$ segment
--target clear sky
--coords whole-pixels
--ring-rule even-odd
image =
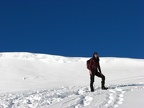
[[[94,51],[97,51],[101,57],[121,57],[140,58],[144,58],[144,0],[0,0],[0,52],[26,52],[41,53],[68,56],[75,56],[88,57],[92,55]]]

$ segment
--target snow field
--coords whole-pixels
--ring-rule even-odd
[[[100,58],[100,62],[102,71],[106,77],[106,85],[110,89],[106,90],[101,90],[100,85],[101,79],[95,76],[95,92],[90,92],[89,85],[89,73],[86,67],[86,61],[90,58],[74,57],[66,57],[50,55],[43,54],[21,53],[0,53],[0,74],[1,72],[0,79],[0,108],[118,108],[143,108],[144,86],[144,60],[140,59],[121,58],[109,57],[104,57]]]

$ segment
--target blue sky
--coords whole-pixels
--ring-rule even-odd
[[[144,5],[144,0],[81,0],[0,0],[0,52],[29,52],[38,53],[53,54],[67,56],[77,56],[88,57],[92,55],[94,51],[98,51],[99,56],[106,57],[121,57],[140,58],[144,58]]]

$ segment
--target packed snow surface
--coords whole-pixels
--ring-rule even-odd
[[[89,85],[90,80],[89,73],[86,67],[86,61],[90,58],[78,57],[67,57],[52,55],[29,53],[22,52],[20,53],[14,52],[16,53],[0,53],[0,108],[118,108],[144,108],[144,102],[143,104],[144,96],[144,59],[119,58],[113,57],[100,57],[100,63],[102,71],[106,78],[106,86],[110,89],[106,90],[101,90],[101,84],[100,86],[101,79],[95,76],[95,82],[94,86],[95,88],[95,92],[90,92]]]

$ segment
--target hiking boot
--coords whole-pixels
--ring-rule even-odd
[[[108,88],[104,86],[100,89],[105,90],[109,89]]]
[[[90,85],[91,92],[94,92],[93,82],[91,82]]]
[[[91,90],[91,92],[94,92],[94,90]]]

